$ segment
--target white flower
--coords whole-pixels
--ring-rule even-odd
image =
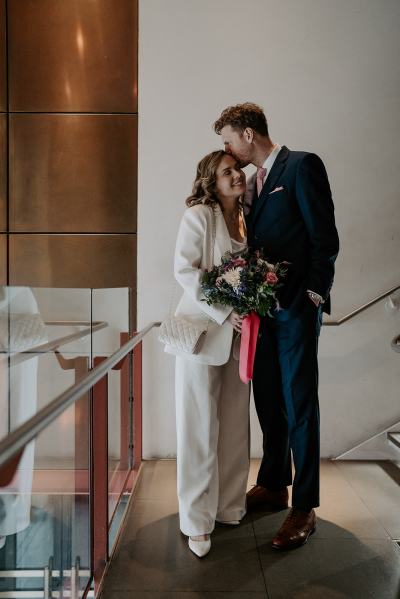
[[[242,269],[242,267],[236,267],[238,268],[231,269],[224,273],[221,277],[224,280],[230,285],[232,286],[234,290],[237,290],[240,285],[240,276]]]
[[[275,267],[274,264],[268,263],[267,261],[260,258],[257,261],[258,266],[262,266],[265,264],[267,267],[269,271],[275,271]]]

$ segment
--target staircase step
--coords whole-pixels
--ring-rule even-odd
[[[387,438],[390,443],[400,449],[400,431],[394,431],[387,433]]]

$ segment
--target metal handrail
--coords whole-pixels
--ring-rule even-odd
[[[369,442],[377,438],[382,435],[391,431],[400,424],[400,421],[398,420],[391,425],[383,429],[349,449],[335,457],[330,459],[334,461],[342,459],[347,455],[352,452]]]
[[[400,334],[399,334],[395,336],[391,342],[391,347],[395,352],[400,353]]]
[[[349,320],[367,309],[381,300],[389,296],[396,291],[400,289],[400,285],[397,285],[386,292],[381,294],[357,309],[348,314],[344,317],[336,321],[326,321],[322,324],[326,326],[338,326]],[[331,460],[340,460],[357,449],[358,449],[367,443],[390,431],[400,423],[400,420],[390,426],[376,433],[335,457]],[[398,352],[397,345],[400,336],[396,336],[392,341],[391,345],[394,350]]]
[[[155,327],[160,326],[160,322],[152,322],[110,356],[93,369],[83,378],[77,383],[65,391],[23,424],[8,435],[4,440],[0,442],[0,467],[6,463],[21,450],[41,432],[55,420],[69,407],[73,404],[85,394],[131,351],[139,344],[150,330]]]
[[[400,285],[397,285],[386,292],[381,294],[355,310],[351,312],[345,316],[337,320],[323,321],[324,326],[338,326],[351,319],[359,314],[386,297],[390,296],[391,294],[400,289]]]
[[[91,325],[86,329],[56,339],[33,347],[31,349],[21,352],[11,353],[10,361],[10,365],[14,366],[41,354],[57,350],[62,346],[82,338],[109,326],[106,321],[95,321],[92,323],[85,321],[47,321],[43,324],[53,326],[80,326]]]

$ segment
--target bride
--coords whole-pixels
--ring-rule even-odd
[[[189,548],[199,557],[206,555],[211,547],[210,537],[216,522],[237,526],[246,513],[246,490],[249,466],[249,401],[250,387],[240,381],[238,362],[233,353],[234,331],[241,332],[242,318],[229,307],[220,305],[209,306],[204,302],[200,283],[203,270],[221,262],[221,258],[226,251],[237,251],[246,248],[246,241],[241,200],[245,191],[245,176],[234,158],[223,151],[215,151],[204,157],[198,165],[192,194],[187,200],[176,243],[174,269],[175,277],[184,292],[175,314],[197,322],[207,323],[207,333],[199,354],[183,354],[167,346],[165,351],[176,354],[175,388],[176,396],[177,459],[177,485],[181,531],[189,537]]]

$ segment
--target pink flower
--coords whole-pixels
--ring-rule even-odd
[[[265,278],[266,282],[272,285],[276,284],[278,282],[278,278],[276,274],[273,272],[268,272]]]
[[[238,258],[233,260],[233,265],[236,266],[246,266],[246,261],[242,258]]]

